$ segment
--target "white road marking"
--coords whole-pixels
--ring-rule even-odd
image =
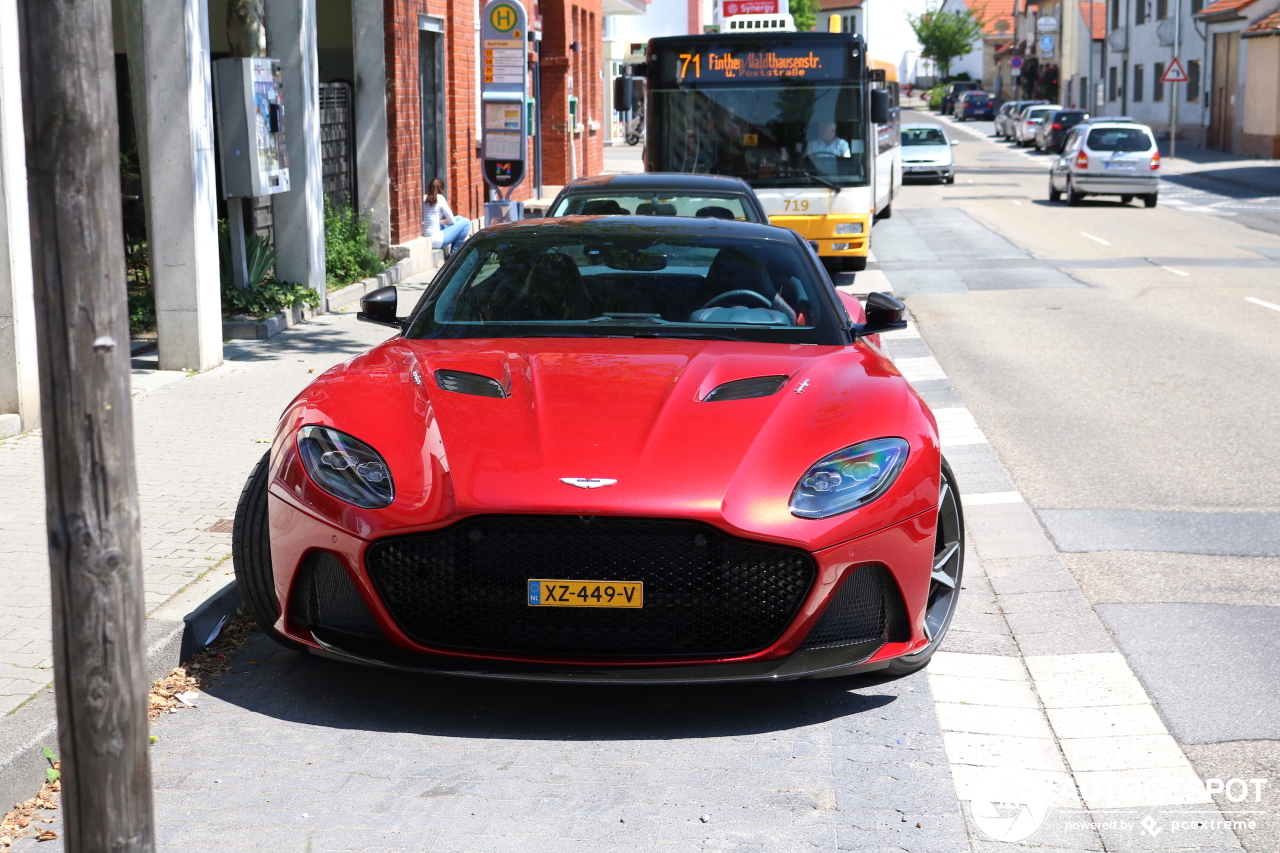
[[[1086,232],[1080,232],[1082,236],[1083,236],[1100,244],[1109,246],[1112,245],[1109,241],[1093,235]]]
[[[906,380],[912,383],[942,379],[947,378],[939,363],[931,356],[897,359],[895,364]]]
[[[1012,204],[1016,205],[1017,206],[1022,206],[1021,202],[1017,200],[1010,200]]]
[[[1190,274],[1186,272],[1167,266],[1162,265],[1161,268],[1172,273],[1185,277],[1189,277]]]
[[[970,494],[962,493],[962,501],[965,506],[998,505],[1023,503],[1024,499],[1020,493],[1016,491],[1009,492],[997,492]]]
[[[1280,311],[1280,305],[1276,304],[1252,297],[1244,297],[1245,301],[1265,307],[1278,311]]]
[[[941,446],[946,447],[985,444],[989,442],[968,409],[963,407],[935,408],[933,412],[938,425],[940,442]]]

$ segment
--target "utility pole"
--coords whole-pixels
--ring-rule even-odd
[[[1178,114],[1178,82],[1170,83],[1171,109],[1170,134],[1170,159],[1176,157],[1176,145]],[[1172,52],[1175,61],[1181,62],[1180,55],[1181,0],[1175,0],[1174,36]]]
[[[53,655],[63,787],[64,840],[69,853],[153,853],[153,805],[149,759],[143,593],[129,376],[129,342],[121,219],[118,138],[110,0],[19,0],[19,23],[45,472],[47,522],[53,609]]]

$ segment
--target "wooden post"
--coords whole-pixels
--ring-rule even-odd
[[[118,138],[110,0],[19,0],[19,25],[43,432],[48,536],[53,602],[53,653],[59,740],[63,772],[63,833],[69,853],[154,851],[153,810],[149,757],[143,592],[129,375],[129,343],[121,219]]]

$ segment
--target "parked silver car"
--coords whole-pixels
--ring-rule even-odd
[[[1019,113],[1028,106],[1046,104],[1048,100],[1011,100],[1003,103],[996,114],[994,131],[996,136],[1007,139],[1013,137],[1013,127]]]
[[[1087,121],[1074,127],[1064,142],[1062,154],[1053,161],[1050,172],[1049,199],[1057,202],[1065,193],[1069,205],[1079,205],[1087,195],[1118,195],[1124,204],[1140,196],[1147,208],[1157,206],[1160,156],[1153,133],[1147,126],[1126,118],[1107,118]]]
[[[1062,109],[1062,105],[1054,104],[1039,104],[1025,107],[1019,114],[1014,123],[1013,141],[1020,147],[1031,145],[1034,141],[1036,125],[1047,117],[1051,112]]]

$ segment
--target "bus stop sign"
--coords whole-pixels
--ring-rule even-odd
[[[494,188],[508,193],[524,179],[528,132],[526,104],[527,78],[527,21],[525,9],[518,0],[490,0],[484,6],[481,23],[482,111],[483,178]]]

